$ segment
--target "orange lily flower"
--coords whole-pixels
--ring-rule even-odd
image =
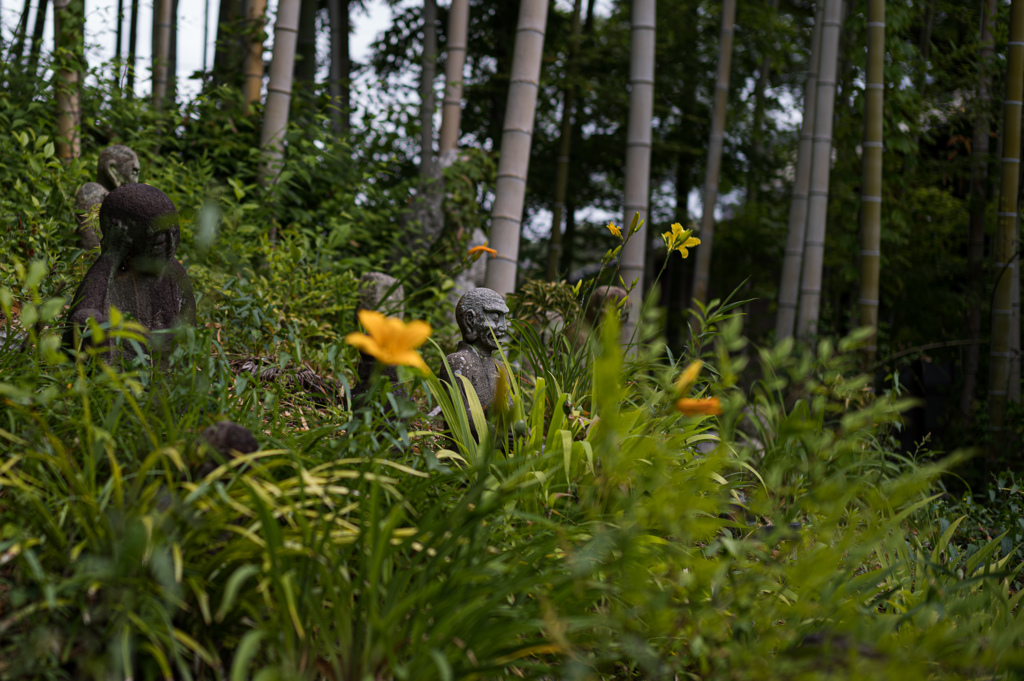
[[[684,398],[677,401],[675,405],[676,409],[685,415],[689,416],[702,415],[717,415],[722,413],[719,397],[711,397],[713,398],[700,399]]]
[[[469,249],[467,255],[472,256],[476,256],[477,259],[484,253],[488,253],[493,257],[497,257],[497,251],[494,249],[487,246],[488,241],[482,245],[476,246]]]

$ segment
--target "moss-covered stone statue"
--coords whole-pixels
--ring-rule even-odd
[[[123,145],[114,145],[102,150],[97,165],[97,181],[84,184],[76,193],[76,212],[78,220],[78,233],[80,246],[85,249],[91,249],[100,245],[100,235],[94,223],[89,220],[90,213],[96,205],[100,205],[108,194],[123,185],[138,183],[140,168],[138,157],[132,149]]]
[[[360,277],[356,312],[357,318],[360,310],[376,311],[387,316],[402,318],[404,314],[404,288],[395,277],[379,272],[367,272]],[[371,379],[377,363],[374,357],[360,350],[360,359],[357,365],[355,385],[351,388],[354,400],[360,397],[372,388]],[[400,387],[396,366],[384,366],[378,369],[384,377],[390,379],[393,391],[396,396],[404,398],[408,394]]]
[[[194,326],[196,322],[195,300],[191,283],[184,268],[175,258],[180,236],[177,212],[171,200],[160,190],[145,184],[126,184],[112,191],[103,201],[100,211],[102,238],[100,255],[83,279],[73,297],[65,343],[71,345],[75,325],[82,326],[90,317],[99,322],[109,321],[111,305],[147,328],[151,348],[166,349],[168,335],[158,333],[185,324]]]

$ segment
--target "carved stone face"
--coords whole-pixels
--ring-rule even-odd
[[[157,275],[176,253],[180,238],[177,212],[169,198],[159,190],[149,185],[141,184],[130,184],[121,187],[110,193],[103,202],[100,214],[101,227],[104,235],[104,250],[111,250],[124,256],[126,265],[139,272]]]
[[[98,180],[107,190],[112,191],[123,185],[137,183],[139,180],[140,166],[138,158],[134,151],[125,145],[114,145],[104,149],[100,156],[98,164]]]
[[[500,341],[507,334],[507,318],[508,308],[500,294],[488,288],[477,288],[466,293],[460,300],[456,308],[456,320],[462,332],[463,340],[478,349],[489,353],[497,349],[495,337]]]

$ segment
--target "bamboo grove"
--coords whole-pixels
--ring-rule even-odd
[[[420,176],[414,213],[424,226],[426,249],[443,233],[440,177],[463,150],[488,150],[497,160],[493,189],[484,190],[485,231],[497,255],[488,263],[487,286],[511,294],[528,278],[571,279],[593,262],[604,222],[638,223],[638,232],[619,255],[617,275],[634,299],[623,336],[636,334],[644,295],[654,294],[667,311],[663,330],[676,346],[685,334],[687,311],[740,287],[753,327],[766,338],[812,340],[864,325],[878,332],[863,362],[883,373],[898,368],[891,358],[922,359],[925,347],[952,366],[946,398],[961,424],[985,410],[993,433],[1002,433],[1020,393],[1018,226],[1019,146],[1013,107],[1017,60],[1013,2],[920,0],[895,7],[881,0],[804,0],[616,2],[603,9],[592,0],[500,2],[489,0],[394,5],[394,23],[380,35],[366,64],[354,63],[350,51],[351,19],[365,9],[355,0],[328,0],[320,5],[282,0],[269,26],[265,1],[222,0],[213,15],[216,37],[215,59],[199,74],[203,87],[236,87],[266,161],[258,182],[273,183],[288,168],[285,132],[295,120],[295,92],[329,113],[335,134],[353,140],[353,83],[370,67],[390,90],[363,95],[384,116],[407,109],[391,132],[367,136],[366,158],[394,152],[390,177]],[[26,0],[5,48],[5,73],[41,77],[39,55],[51,73],[58,157],[68,162],[82,154],[82,80],[94,65],[85,60],[84,2],[54,0],[54,45],[43,40],[48,2]],[[157,0],[153,16],[151,64],[138,63],[138,3],[118,5],[115,85],[127,99],[146,83],[153,110],[179,107],[177,49],[188,49],[179,34],[177,1]],[[702,245],[693,261],[674,263],[651,237],[654,221],[693,226]],[[949,237],[942,248],[930,244],[936,219]]]

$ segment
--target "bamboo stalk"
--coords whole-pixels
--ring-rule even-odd
[[[134,95],[135,69],[137,62],[136,51],[137,45],[139,10],[139,0],[132,0],[129,24],[129,41],[127,61],[127,78],[126,83],[127,97],[131,99]]]
[[[263,32],[267,0],[250,0],[248,9],[247,22],[253,32],[248,44],[243,67],[244,78],[243,85],[243,95],[248,108],[260,101],[264,72],[263,49],[264,51]],[[289,103],[291,85],[289,82]]]
[[[204,20],[203,45],[203,56],[202,69],[204,74],[206,74],[208,70],[208,49],[209,29],[210,7],[210,0],[203,0],[204,8]],[[124,0],[119,0],[120,2]]]
[[[420,151],[420,177],[428,180],[433,176],[434,154],[433,148],[435,99],[434,84],[436,73],[437,47],[437,31],[436,27],[437,13],[436,0],[423,0],[423,17],[424,21],[423,36],[423,51],[421,59],[421,73],[420,94],[421,98],[420,115],[421,128]],[[421,192],[426,191],[426,185],[421,182]]]
[[[35,78],[45,27],[45,22],[49,4],[48,0],[39,0],[34,21],[33,31],[30,45],[27,72],[31,77]]]
[[[645,223],[625,242],[620,255],[620,274],[628,288],[636,280],[636,285],[630,292],[629,314],[622,326],[622,337],[627,343],[632,341],[639,323],[644,285],[644,274],[647,234],[646,219],[648,215],[654,90],[656,7],[655,0],[634,0],[631,14],[630,104],[627,134],[625,190],[624,198],[623,237],[636,214]]]
[[[55,38],[57,49],[57,60],[59,65],[54,83],[55,87],[57,142],[57,155],[63,162],[69,163],[80,156],[80,146],[79,129],[80,122],[79,89],[81,77],[80,69],[84,60],[84,5],[82,0],[54,0]]]
[[[771,65],[771,54],[767,49],[762,56],[753,93],[754,105],[751,134],[752,142],[750,153],[750,170],[748,174],[747,201],[752,204],[758,201],[761,185],[761,176],[759,172],[764,152],[764,139],[765,91],[770,83]],[[779,0],[770,0],[770,17],[773,25],[778,14]]]
[[[152,56],[152,96],[153,106],[158,110],[162,108],[166,96],[169,66],[171,30],[173,11],[173,0],[159,0],[156,7],[157,15],[156,29],[153,40],[154,48]]]
[[[303,4],[300,12],[296,52],[296,59],[294,80],[308,85],[300,87],[300,91],[311,91],[310,85],[315,82],[316,72],[316,25],[317,3],[313,2],[308,2]]]
[[[1008,390],[1008,399],[1013,402],[1019,402],[1021,398],[1021,336],[1020,277],[1021,219],[1018,212],[1015,229],[1014,252],[1016,256],[1015,265],[1012,274],[1013,278],[1011,282],[1012,302],[1010,349],[1011,354]]]
[[[262,184],[276,182],[283,164],[284,140],[288,124],[295,60],[298,28],[301,0],[280,0],[274,30],[274,43],[260,145],[267,159],[260,178]]]
[[[735,0],[723,0],[718,63],[713,115],[706,168],[701,225],[698,235],[702,245],[697,249],[692,294],[695,301],[705,303],[707,298],[714,233],[714,210],[717,203],[731,64],[736,5]]]
[[[581,18],[582,0],[575,0],[573,10],[568,61],[567,78],[568,82],[563,95],[562,118],[560,128],[559,153],[556,162],[555,193],[554,197],[551,234],[549,243],[546,276],[547,281],[556,281],[562,249],[562,233],[561,228],[568,185],[575,102],[575,82],[577,67],[578,47],[581,29]]]
[[[807,220],[808,194],[810,185],[815,115],[817,100],[817,81],[821,50],[823,9],[820,5],[814,21],[808,69],[808,76],[805,84],[803,111],[794,184],[789,213],[787,238],[778,298],[776,337],[780,340],[792,337],[795,327],[803,253],[803,245]]]
[[[980,32],[978,92],[972,144],[972,167],[970,191],[970,218],[968,236],[967,279],[968,289],[972,297],[966,311],[968,332],[971,338],[980,338],[982,326],[982,302],[986,287],[984,271],[985,222],[987,202],[990,128],[989,114],[990,106],[989,80],[994,53],[993,26],[995,18],[995,0],[983,0]],[[960,397],[960,412],[966,417],[970,416],[977,385],[977,376],[980,360],[979,345],[974,345],[967,348],[964,355],[963,384]]]
[[[349,0],[328,0],[328,8],[331,38],[330,43],[329,92],[332,100],[331,117],[335,133],[341,137],[347,136],[350,127],[349,114],[349,85],[348,81],[350,73],[349,52]]]
[[[1005,416],[1010,370],[1010,360],[1013,270],[1018,266],[1014,251],[1014,242],[1018,205],[1018,190],[1021,132],[1021,101],[1024,96],[1024,0],[1013,0],[1011,4],[1007,64],[1006,96],[1004,101],[1002,176],[997,234],[994,245],[994,265],[996,280],[992,304],[989,389],[988,393],[990,418],[995,442],[1001,442],[1005,433]]]
[[[115,79],[119,81],[120,75],[119,71],[122,54],[123,33],[124,13],[124,0],[117,0],[117,25],[115,39],[115,51],[114,55],[115,69]]]
[[[505,114],[490,237],[490,245],[498,252],[488,263],[485,285],[503,295],[515,291],[520,233],[542,57],[549,0],[523,0],[520,6],[509,88]]]
[[[445,91],[442,108],[442,123],[439,136],[439,155],[444,156],[447,152],[456,148],[460,134],[463,85],[468,38],[469,0],[452,0],[449,14],[446,67],[445,74]]]
[[[822,25],[821,59],[817,84],[814,137],[808,201],[808,214],[804,242],[804,250],[797,332],[800,337],[809,339],[816,336],[820,303],[824,245],[828,203],[834,105],[842,9],[842,0],[826,0]]]
[[[882,204],[884,66],[885,54],[885,0],[867,0],[867,62],[865,92],[865,125],[862,157],[861,236],[860,267],[861,271],[860,300],[860,325],[872,328],[871,340],[866,350],[868,366],[874,359],[877,347]]]

